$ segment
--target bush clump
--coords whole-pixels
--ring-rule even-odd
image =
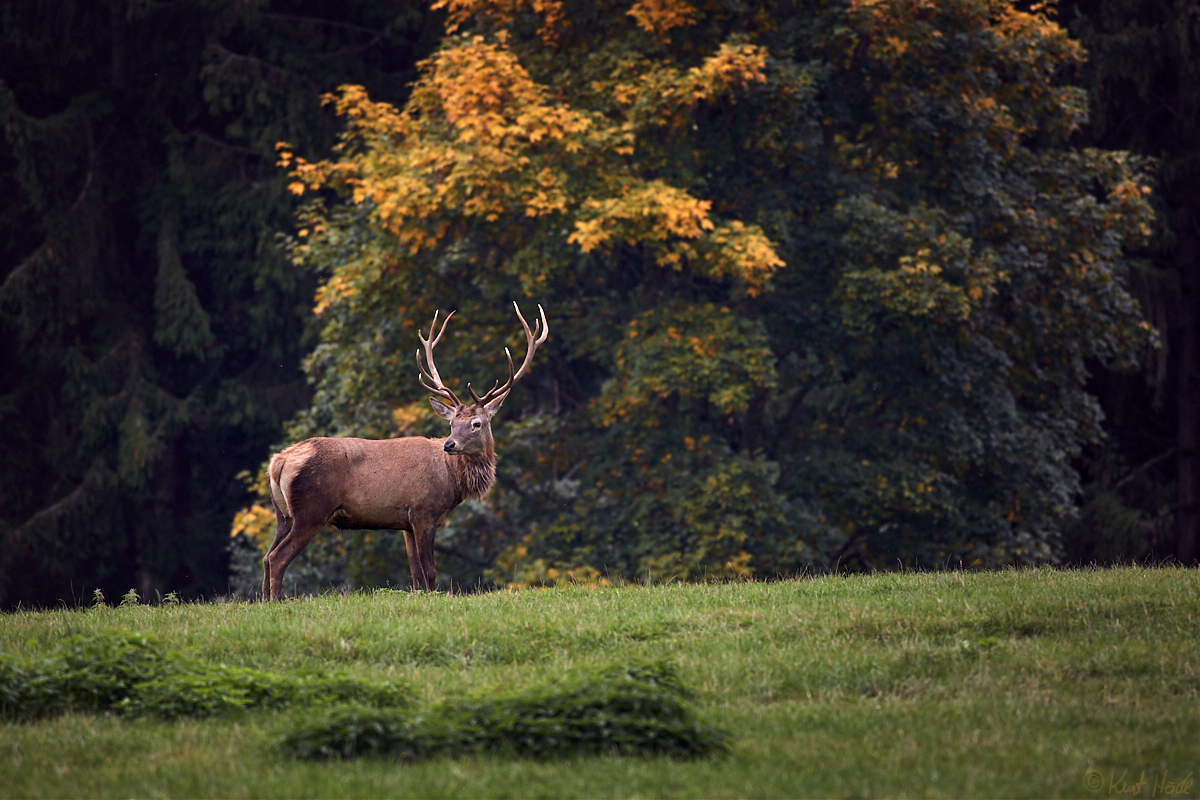
[[[372,683],[341,675],[283,675],[204,661],[162,648],[154,639],[133,632],[67,639],[50,657],[26,663],[0,654],[0,720],[33,720],[73,710],[87,712],[112,712],[127,715],[150,715],[166,718],[215,716],[247,709],[280,708],[296,704],[323,705],[340,702],[392,707],[407,704],[409,693],[389,683]]]
[[[583,674],[510,696],[484,697],[448,701],[420,714],[401,715],[367,707],[334,709],[324,719],[283,736],[279,748],[288,755],[307,759],[352,758],[369,755],[386,755],[407,761],[480,752],[494,752],[541,758],[563,757],[577,754],[662,755],[678,758],[693,758],[725,751],[727,734],[700,722],[685,702],[687,694],[673,670],[665,665],[624,666]]]

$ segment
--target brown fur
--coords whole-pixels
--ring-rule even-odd
[[[286,568],[327,524],[342,529],[394,529],[403,530],[414,586],[432,591],[436,578],[433,550],[434,532],[463,500],[485,497],[494,482],[496,457],[489,421],[505,398],[501,397],[486,406],[460,406],[454,410],[434,400],[438,413],[451,417],[451,435],[443,439],[416,437],[382,440],[347,438],[312,438],[291,446],[272,457],[268,470],[269,484],[277,520],[277,533],[264,560],[263,598],[278,599],[282,592],[282,578]]]

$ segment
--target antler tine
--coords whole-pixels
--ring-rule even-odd
[[[546,320],[544,311],[539,303],[538,306],[541,319],[535,320],[535,329],[532,333],[514,300],[514,308],[526,334],[528,343],[527,353],[521,368],[513,375],[513,382],[524,376],[528,371],[534,354],[538,346],[548,339],[548,324]]]
[[[515,376],[511,352],[509,348],[506,345],[504,349],[508,363],[509,369],[509,382],[513,381]]]
[[[510,348],[504,347],[509,366],[509,378],[503,385],[495,387],[481,398],[476,397],[477,404],[482,405],[500,396],[508,393],[516,382],[527,373],[538,346],[548,338],[548,324],[546,320],[544,310],[538,305],[540,319],[535,320],[535,329],[531,331],[518,306],[514,300],[514,308],[527,338],[527,352],[521,368],[514,372]]]
[[[431,379],[438,385],[444,385],[437,370],[432,358],[432,351],[440,341],[447,325],[449,321],[457,311],[450,312],[444,320],[441,328],[438,332],[435,338],[433,334],[434,330],[437,326],[437,319],[439,311],[435,310],[429,338],[422,337],[418,328],[418,338],[425,347],[431,375]]]
[[[486,400],[481,399],[473,390],[468,382],[467,387],[468,391],[477,404],[483,404]],[[498,379],[494,384],[494,385],[484,396],[486,399],[499,385]]]
[[[456,407],[462,404],[454,393],[443,382],[434,362],[433,351],[440,341],[450,319],[456,312],[450,312],[444,320],[435,338],[434,331],[437,327],[438,313],[436,309],[428,338],[423,337],[418,329],[418,337],[425,349],[425,361],[428,366],[428,371],[422,362],[420,348],[416,352],[416,361],[420,371],[419,380],[420,385],[431,393],[452,402]],[[426,380],[430,381],[433,385],[426,384]]]
[[[432,387],[427,384],[423,375],[419,375],[418,379],[420,384],[425,390],[431,394],[439,397],[450,402],[456,406],[463,405],[449,388],[440,388]]]

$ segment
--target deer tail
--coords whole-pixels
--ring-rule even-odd
[[[286,460],[280,452],[272,458],[268,468],[269,487],[273,502],[278,510],[282,513],[283,517],[290,518],[292,514],[286,495],[280,483]]]

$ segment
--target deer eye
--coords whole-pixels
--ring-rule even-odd
[[[477,420],[473,422],[472,427],[474,429],[479,429],[481,426],[481,422]]]

